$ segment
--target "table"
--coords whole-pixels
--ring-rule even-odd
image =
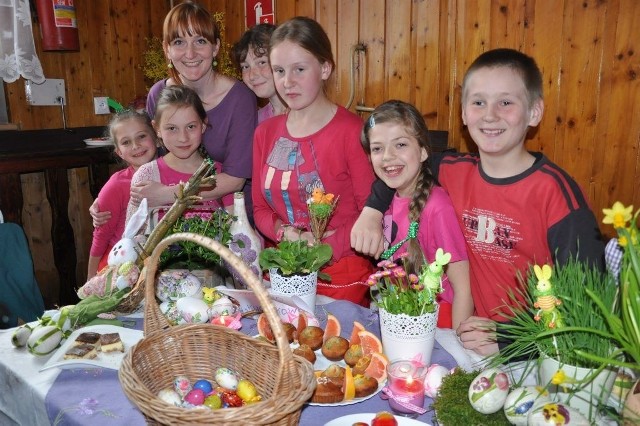
[[[48,424],[71,425],[101,424],[118,425],[145,425],[144,417],[125,396],[118,380],[117,371],[99,368],[85,368],[62,370],[54,369],[37,372],[49,358],[32,356],[23,348],[14,348],[9,341],[14,329],[0,331],[0,425],[41,425]],[[300,425],[323,425],[328,421],[348,414],[384,411],[388,409],[388,402],[381,399],[379,393],[368,400],[356,404],[334,407],[304,405]],[[344,328],[343,334],[350,333],[352,320],[358,320],[369,330],[379,335],[378,313],[346,301],[335,301],[327,304],[316,306],[316,315],[322,326],[328,312],[337,316]],[[452,331],[439,329],[431,361],[452,369],[460,362],[471,365],[472,361],[451,335],[455,336]],[[256,322],[252,319],[243,319],[242,332],[249,335],[257,334]],[[429,423],[433,413],[429,411],[418,419]],[[142,328],[142,319],[136,319],[131,325],[136,328]],[[440,340],[455,354],[455,358],[442,347]],[[428,397],[424,406],[429,408],[432,402]]]

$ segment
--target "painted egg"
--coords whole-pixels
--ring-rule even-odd
[[[557,402],[551,402],[537,402],[528,414],[527,424],[531,426],[546,426],[550,425],[575,426],[589,426],[590,422],[578,411],[563,403]]]
[[[222,297],[215,301],[209,310],[209,315],[213,318],[223,315],[233,315],[236,311],[236,305],[227,297]]]
[[[71,330],[71,321],[68,317],[68,308],[63,308],[64,310],[57,311],[51,318],[52,325],[56,325],[64,331],[68,331]],[[64,321],[63,318],[63,312],[64,314]]]
[[[527,426],[527,417],[536,402],[541,402],[550,401],[549,393],[542,388],[531,386],[527,386],[525,387],[518,387],[512,390],[508,395],[504,404],[504,411],[505,415],[510,422],[517,426]]]
[[[158,398],[171,405],[177,406],[181,406],[182,402],[180,395],[173,389],[169,388],[166,388],[161,390],[158,394]]]
[[[23,347],[26,345],[29,338],[33,330],[32,327],[27,324],[24,324],[15,330],[12,336],[12,344],[16,347]]]
[[[504,405],[507,396],[509,392],[509,380],[506,374],[501,370],[497,368],[490,368],[478,374],[471,383],[468,392],[469,401],[474,409],[479,412],[485,414],[490,414],[499,411]]]
[[[195,389],[195,388],[185,395],[184,401],[192,405],[197,405],[195,406],[201,405],[204,403],[205,397],[205,393],[201,390],[203,389]]]
[[[205,323],[209,320],[208,307],[206,303],[201,299],[193,297],[184,297],[177,300],[176,305],[178,311],[184,323]]]
[[[201,380],[197,380],[193,385],[194,390],[195,389],[199,389],[203,391],[205,395],[207,395],[211,393],[213,389],[212,385],[210,381],[203,379],[199,379]]]
[[[215,394],[208,395],[205,399],[203,404],[211,409],[217,409],[222,408],[222,402],[221,397],[217,394]]]
[[[174,389],[178,394],[183,399],[193,388],[191,383],[187,377],[182,375],[176,377],[174,381]]]
[[[187,270],[168,269],[161,272],[157,280],[156,287],[156,296],[162,301],[177,300],[183,297],[189,297],[202,298],[202,284],[196,277]]]
[[[436,364],[432,364],[428,367],[425,379],[425,394],[431,398],[435,398],[440,387],[442,383],[443,378],[451,372],[448,369],[440,365]]]
[[[239,382],[238,375],[232,370],[227,368],[221,367],[216,370],[215,376],[215,380],[218,384],[220,386],[226,389],[231,390],[236,390]]]
[[[36,355],[46,355],[52,352],[57,348],[58,348],[63,338],[63,332],[55,326],[49,325],[35,328],[27,340],[27,347],[30,353]]]
[[[176,325],[182,322],[182,317],[176,306],[176,302],[172,301],[166,301],[159,304],[159,309],[165,316],[172,325]]]

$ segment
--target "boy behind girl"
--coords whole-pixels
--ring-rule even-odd
[[[496,49],[481,54],[468,69],[462,83],[462,119],[478,148],[479,154],[444,154],[431,157],[434,175],[449,194],[466,241],[470,265],[471,290],[477,314],[462,322],[456,331],[464,347],[485,356],[499,351],[491,320],[506,321],[502,313],[510,292],[518,287],[518,271],[524,276],[531,265],[557,262],[564,263],[571,255],[602,267],[604,247],[596,220],[580,187],[568,174],[540,153],[528,152],[524,145],[528,129],[540,123],[544,109],[541,72],[532,58],[513,49]],[[392,191],[377,180],[365,209],[352,229],[351,237],[353,249],[377,257],[382,250],[381,217],[391,199]]]

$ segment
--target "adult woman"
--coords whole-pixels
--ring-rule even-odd
[[[251,212],[251,167],[252,137],[257,121],[257,102],[254,94],[241,82],[215,71],[215,59],[220,49],[220,33],[210,13],[199,4],[187,1],[172,8],[165,18],[163,29],[163,48],[167,61],[169,78],[156,82],[150,90],[147,99],[147,114],[154,116],[157,99],[165,86],[184,85],[194,90],[200,98],[207,112],[208,126],[203,139],[203,145],[212,159],[221,165],[221,172],[216,175],[216,188],[200,194],[207,200],[225,197],[224,205],[233,204],[233,193],[243,189],[248,212]],[[174,200],[174,187],[151,181],[141,183],[131,188],[131,197],[138,201],[146,197],[150,207],[171,204]],[[102,213],[96,215],[93,210],[94,225],[100,225]]]

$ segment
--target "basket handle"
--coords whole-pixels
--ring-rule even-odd
[[[242,260],[227,247],[215,240],[198,234],[185,232],[172,234],[161,241],[145,261],[146,269],[144,334],[147,336],[172,327],[167,318],[161,312],[155,298],[155,278],[160,256],[166,247],[180,241],[190,241],[200,245],[216,253],[241,275],[257,297],[267,318],[275,337],[280,359],[281,367],[286,364],[290,366],[293,362],[293,354],[280,319],[268,294],[261,281]]]

